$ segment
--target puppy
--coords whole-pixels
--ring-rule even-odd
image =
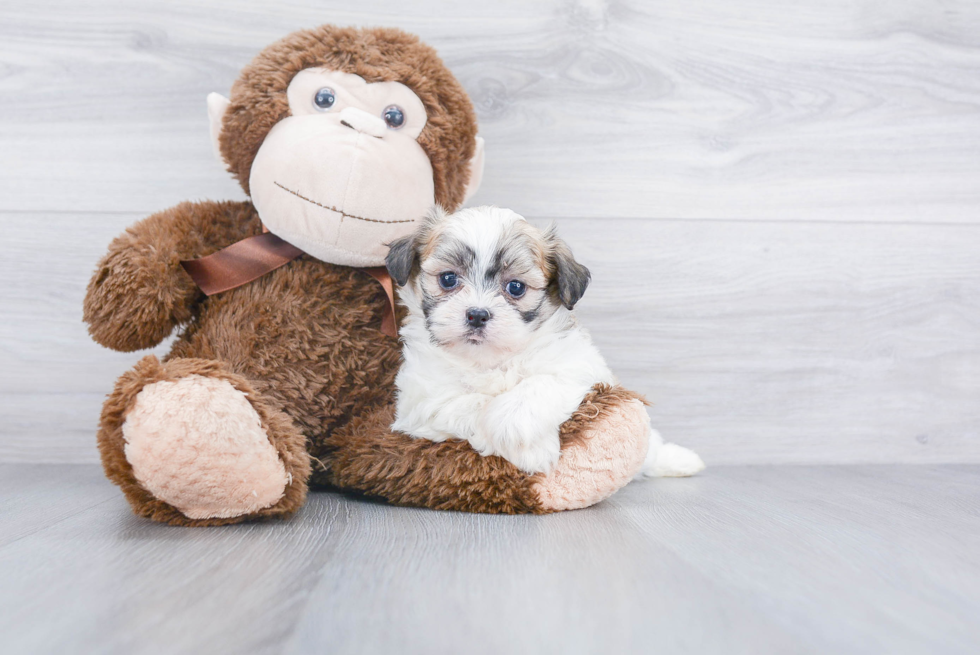
[[[409,312],[402,328],[404,362],[396,378],[397,400],[393,429],[427,440],[465,439],[482,455],[500,455],[527,473],[550,472],[560,457],[559,426],[570,418],[588,392],[598,383],[616,384],[616,379],[584,328],[577,323],[572,311],[590,283],[590,271],[576,261],[567,245],[558,237],[553,226],[542,232],[513,211],[492,207],[467,208],[450,215],[437,208],[414,235],[392,242],[386,261],[387,269],[400,288],[398,296]],[[663,444],[658,433],[651,431],[650,449],[642,472],[651,475],[692,475],[705,467],[696,453],[672,444]]]

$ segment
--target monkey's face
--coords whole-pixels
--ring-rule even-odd
[[[311,67],[296,74],[286,90],[291,115],[278,122],[267,134],[252,164],[249,181],[252,202],[270,231],[319,259],[342,265],[371,266],[383,264],[389,242],[415,231],[417,224],[434,205],[433,171],[428,157],[417,141],[428,119],[423,103],[410,88],[397,82],[368,83],[357,75]]]

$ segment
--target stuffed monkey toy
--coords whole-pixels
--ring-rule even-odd
[[[309,484],[382,498],[394,504],[491,513],[542,513],[592,505],[629,482],[646,454],[648,419],[641,398],[621,388],[596,387],[562,429],[563,456],[550,474],[529,476],[499,457],[482,457],[461,440],[435,443],[392,432],[394,378],[400,363],[390,282],[382,267],[388,243],[411,232],[434,203],[453,211],[479,186],[484,154],[470,99],[432,49],[401,30],[323,27],[292,34],[262,51],[242,72],[227,99],[212,93],[208,101],[214,147],[251,200],[244,202],[185,202],[137,222],[111,243],[88,286],[83,313],[93,339],[106,347],[126,352],[155,347],[178,328],[176,340],[163,361],[148,355],[119,379],[103,408],[97,442],[107,477],[121,487],[136,514],[175,525],[204,526],[291,515],[303,505]]]

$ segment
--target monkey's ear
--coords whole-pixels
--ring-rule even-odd
[[[478,136],[474,138],[476,142],[474,154],[469,163],[469,170],[470,174],[464,196],[464,202],[471,198],[478,190],[482,181],[484,166],[484,139]]]
[[[207,105],[210,124],[210,135],[213,151],[216,158],[223,163],[224,163],[220,148],[220,139],[223,118],[231,100],[218,93],[212,92],[207,97]]]
[[[390,244],[385,260],[386,267],[390,275],[399,286],[405,286],[416,264],[417,258],[413,234],[396,240]]]
[[[556,227],[553,223],[546,232],[545,238],[551,250],[549,258],[555,269],[555,276],[552,282],[562,303],[567,309],[571,310],[584,294],[591,281],[591,274],[589,269],[575,260],[570,249],[564,241],[557,236]]]

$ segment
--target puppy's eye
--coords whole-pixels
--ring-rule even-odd
[[[383,118],[385,122],[390,129],[399,129],[404,125],[405,117],[403,110],[396,105],[391,105],[384,110],[383,114]]]
[[[314,97],[314,104],[320,111],[327,111],[335,104],[336,98],[334,90],[328,87],[324,87],[317,91],[316,95]]]
[[[438,275],[439,284],[441,288],[447,290],[455,288],[458,284],[458,278],[456,274],[452,272],[443,272]]]
[[[522,282],[517,280],[513,280],[508,283],[506,289],[507,291],[512,297],[517,298],[523,296],[526,291],[526,285]]]

